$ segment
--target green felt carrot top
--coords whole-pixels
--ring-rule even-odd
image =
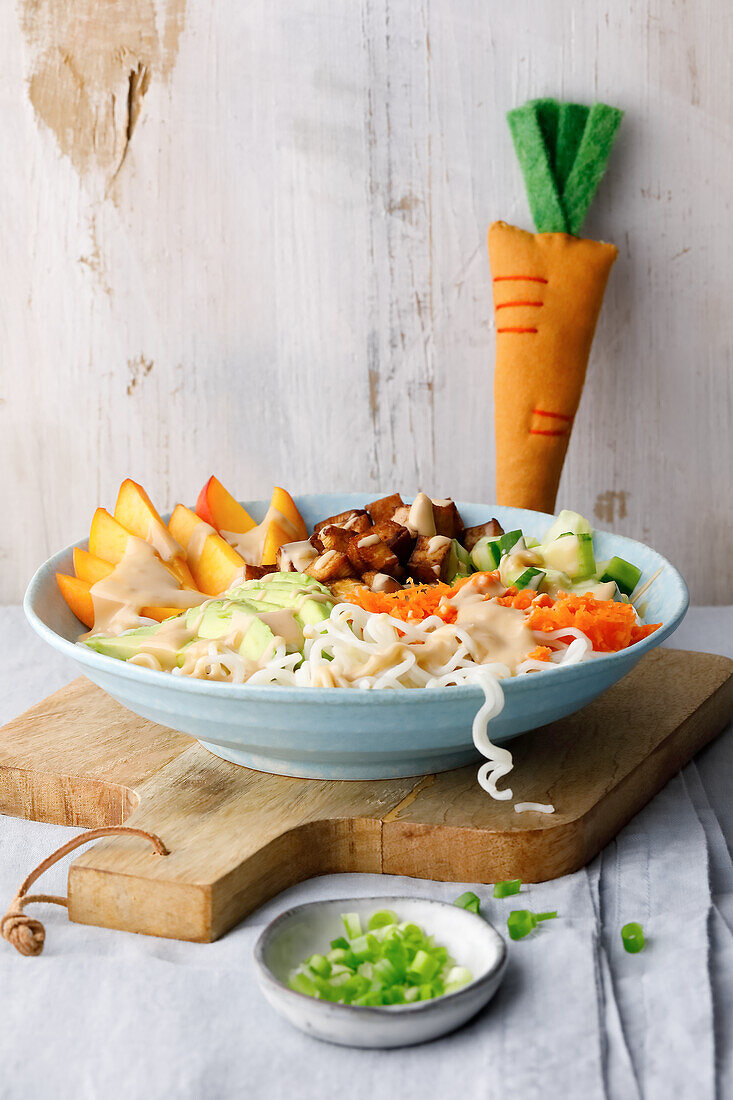
[[[621,110],[598,102],[591,107],[546,98],[534,100],[507,113],[507,118],[525,183],[531,210],[537,232],[564,232],[578,236],[593,197],[606,169],[609,155],[623,114]]]

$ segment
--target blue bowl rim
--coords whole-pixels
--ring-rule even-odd
[[[476,684],[433,688],[426,693],[413,690],[375,691],[363,688],[321,688],[266,685],[233,684],[177,676],[137,666],[103,655],[69,640],[47,625],[36,609],[35,601],[50,572],[55,573],[62,560],[77,548],[87,548],[87,539],[73,543],[53,555],[36,570],[25,593],[23,607],[27,620],[36,633],[55,649],[80,664],[98,672],[176,692],[247,700],[251,702],[312,703],[342,706],[347,700],[354,705],[389,706],[407,704],[480,699],[484,694]],[[564,682],[594,675],[599,661],[608,669],[610,661],[622,666],[632,655],[635,661],[663,642],[680,624],[689,606],[689,594],[686,583],[677,569],[654,549],[639,541],[594,527],[594,533],[607,534],[622,541],[629,547],[631,560],[635,546],[654,554],[664,570],[667,582],[672,581],[676,589],[676,610],[654,633],[624,650],[609,654],[601,654],[581,664],[554,668],[502,681],[503,690],[513,695],[532,690],[544,683],[548,674],[553,677],[552,683],[559,687]],[[499,506],[457,501],[458,507],[481,507],[490,512]],[[311,494],[310,499],[350,495],[335,493]],[[554,516],[516,508],[531,515],[545,515],[550,522]],[[245,502],[245,506],[267,505],[266,501]],[[367,495],[352,493],[354,497]]]

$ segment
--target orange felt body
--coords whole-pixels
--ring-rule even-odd
[[[239,554],[217,533],[210,533],[199,548],[192,550],[191,540],[196,528],[204,522],[193,512],[178,503],[173,513],[168,525],[172,535],[181,545],[187,548],[188,562],[196,584],[200,590],[208,595],[215,596],[229,587],[236,572],[246,564]]]
[[[201,491],[197,500],[196,513],[200,518],[219,531],[223,530],[240,534],[248,531],[256,526],[256,522],[213,475],[207,482]]]
[[[557,233],[533,234],[499,221],[489,228],[488,244],[493,286],[496,327],[496,354],[494,375],[497,503],[553,513],[559,481],[572,427],[582,391],[589,354],[610,268],[618,255],[614,245]]]
[[[128,478],[121,484],[114,512],[114,519],[130,533],[151,543],[156,546],[156,530],[162,534],[166,533],[166,527],[143,487]],[[184,588],[196,588],[194,579],[186,562],[184,552],[181,547],[180,554],[176,554],[168,563],[170,569]]]

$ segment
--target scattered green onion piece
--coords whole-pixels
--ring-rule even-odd
[[[516,879],[512,880],[505,880],[497,882],[494,887],[493,894],[494,898],[504,898],[519,893],[522,883],[522,879]]]
[[[350,950],[350,944],[348,940],[344,937],[339,937],[331,941],[330,945],[332,949],[341,949]]]
[[[630,922],[623,926],[621,930],[621,937],[625,950],[630,953],[638,953],[644,948],[645,942],[644,934],[642,926],[637,922]]]
[[[537,923],[544,920],[553,919],[557,917],[557,911],[536,914],[528,910],[517,910],[511,912],[507,920],[507,925],[510,937],[514,940],[518,940],[524,938],[536,927]]]
[[[478,915],[479,914],[480,900],[475,893],[468,891],[459,896],[453,903],[455,906],[463,908]]]

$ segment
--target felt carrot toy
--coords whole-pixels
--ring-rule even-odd
[[[578,234],[605,167],[623,112],[603,104],[586,107],[547,99],[533,101],[507,115],[537,231],[535,235],[500,221],[493,224],[487,233],[496,318],[495,413],[497,503],[552,513],[573,422],[581,396],[592,341],[610,269],[618,253],[614,245],[580,238]]]

